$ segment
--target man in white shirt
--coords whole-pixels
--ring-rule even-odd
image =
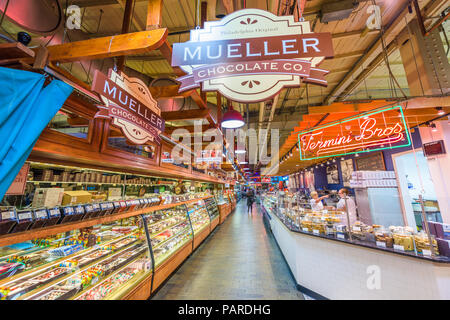
[[[350,223],[350,228],[357,220],[357,218],[356,205],[354,201],[351,197],[348,196],[349,192],[347,188],[341,188],[338,193],[340,197],[341,198],[337,204],[337,209],[346,212],[348,211],[349,215]],[[347,218],[345,213],[344,216],[344,221],[341,221],[345,224],[347,224]]]

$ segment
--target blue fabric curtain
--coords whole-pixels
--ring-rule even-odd
[[[45,77],[37,73],[0,67],[0,200],[1,200],[31,152],[38,138],[43,130],[61,107],[73,90],[72,87],[58,80],[54,80],[44,88]]]

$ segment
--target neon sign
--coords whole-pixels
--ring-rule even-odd
[[[300,158],[301,161],[352,154],[370,152],[380,150],[397,148],[410,146],[411,142],[409,133],[401,106],[382,108],[343,119],[302,131],[298,134]]]

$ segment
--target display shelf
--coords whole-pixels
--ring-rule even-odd
[[[149,213],[160,210],[168,209],[185,204],[193,203],[210,197],[209,195],[208,197],[204,197],[181,202],[168,204],[164,204],[159,206],[155,206],[123,213],[118,213],[100,217],[74,222],[36,229],[0,236],[0,246],[5,246],[38,238],[43,238],[48,236],[73,230],[111,222],[122,219]]]
[[[184,221],[178,222],[160,231],[150,234],[150,236],[151,238],[156,236],[177,226],[183,223],[188,223],[188,221],[186,218]]]
[[[162,241],[154,246],[152,245],[153,250],[155,250],[159,248],[164,244],[168,243],[169,241],[173,239],[181,233],[181,232],[186,230],[189,226],[188,222],[186,226],[184,229],[182,229],[168,238],[163,241]]]
[[[157,268],[173,255],[182,247],[188,242],[192,241],[192,234],[188,231],[187,237],[183,242],[183,240],[179,242],[176,246],[172,247],[171,249],[164,253],[158,254],[155,255],[155,268]],[[184,234],[180,233],[176,235],[179,236],[184,236],[182,235]]]
[[[39,184],[71,184],[84,185],[82,184],[91,185],[111,185],[116,186],[114,185],[125,186],[174,186],[174,184],[166,183],[168,184],[149,184],[141,183],[137,184],[125,183],[115,182],[117,183],[110,183],[90,182],[79,182],[59,181],[38,181],[30,180],[26,182],[28,183]]]

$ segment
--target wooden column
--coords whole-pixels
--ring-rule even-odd
[[[124,15],[122,27],[122,34],[127,33],[129,32],[129,28],[131,23],[133,4],[133,0],[126,0]],[[125,56],[119,56],[117,62],[117,69],[121,71],[123,71],[125,63]]]
[[[148,0],[147,14],[146,29],[147,30],[157,29],[161,27],[162,23],[162,16],[163,0]]]
[[[220,125],[222,117],[222,97],[220,93],[218,92],[216,93],[217,107],[217,123]]]

